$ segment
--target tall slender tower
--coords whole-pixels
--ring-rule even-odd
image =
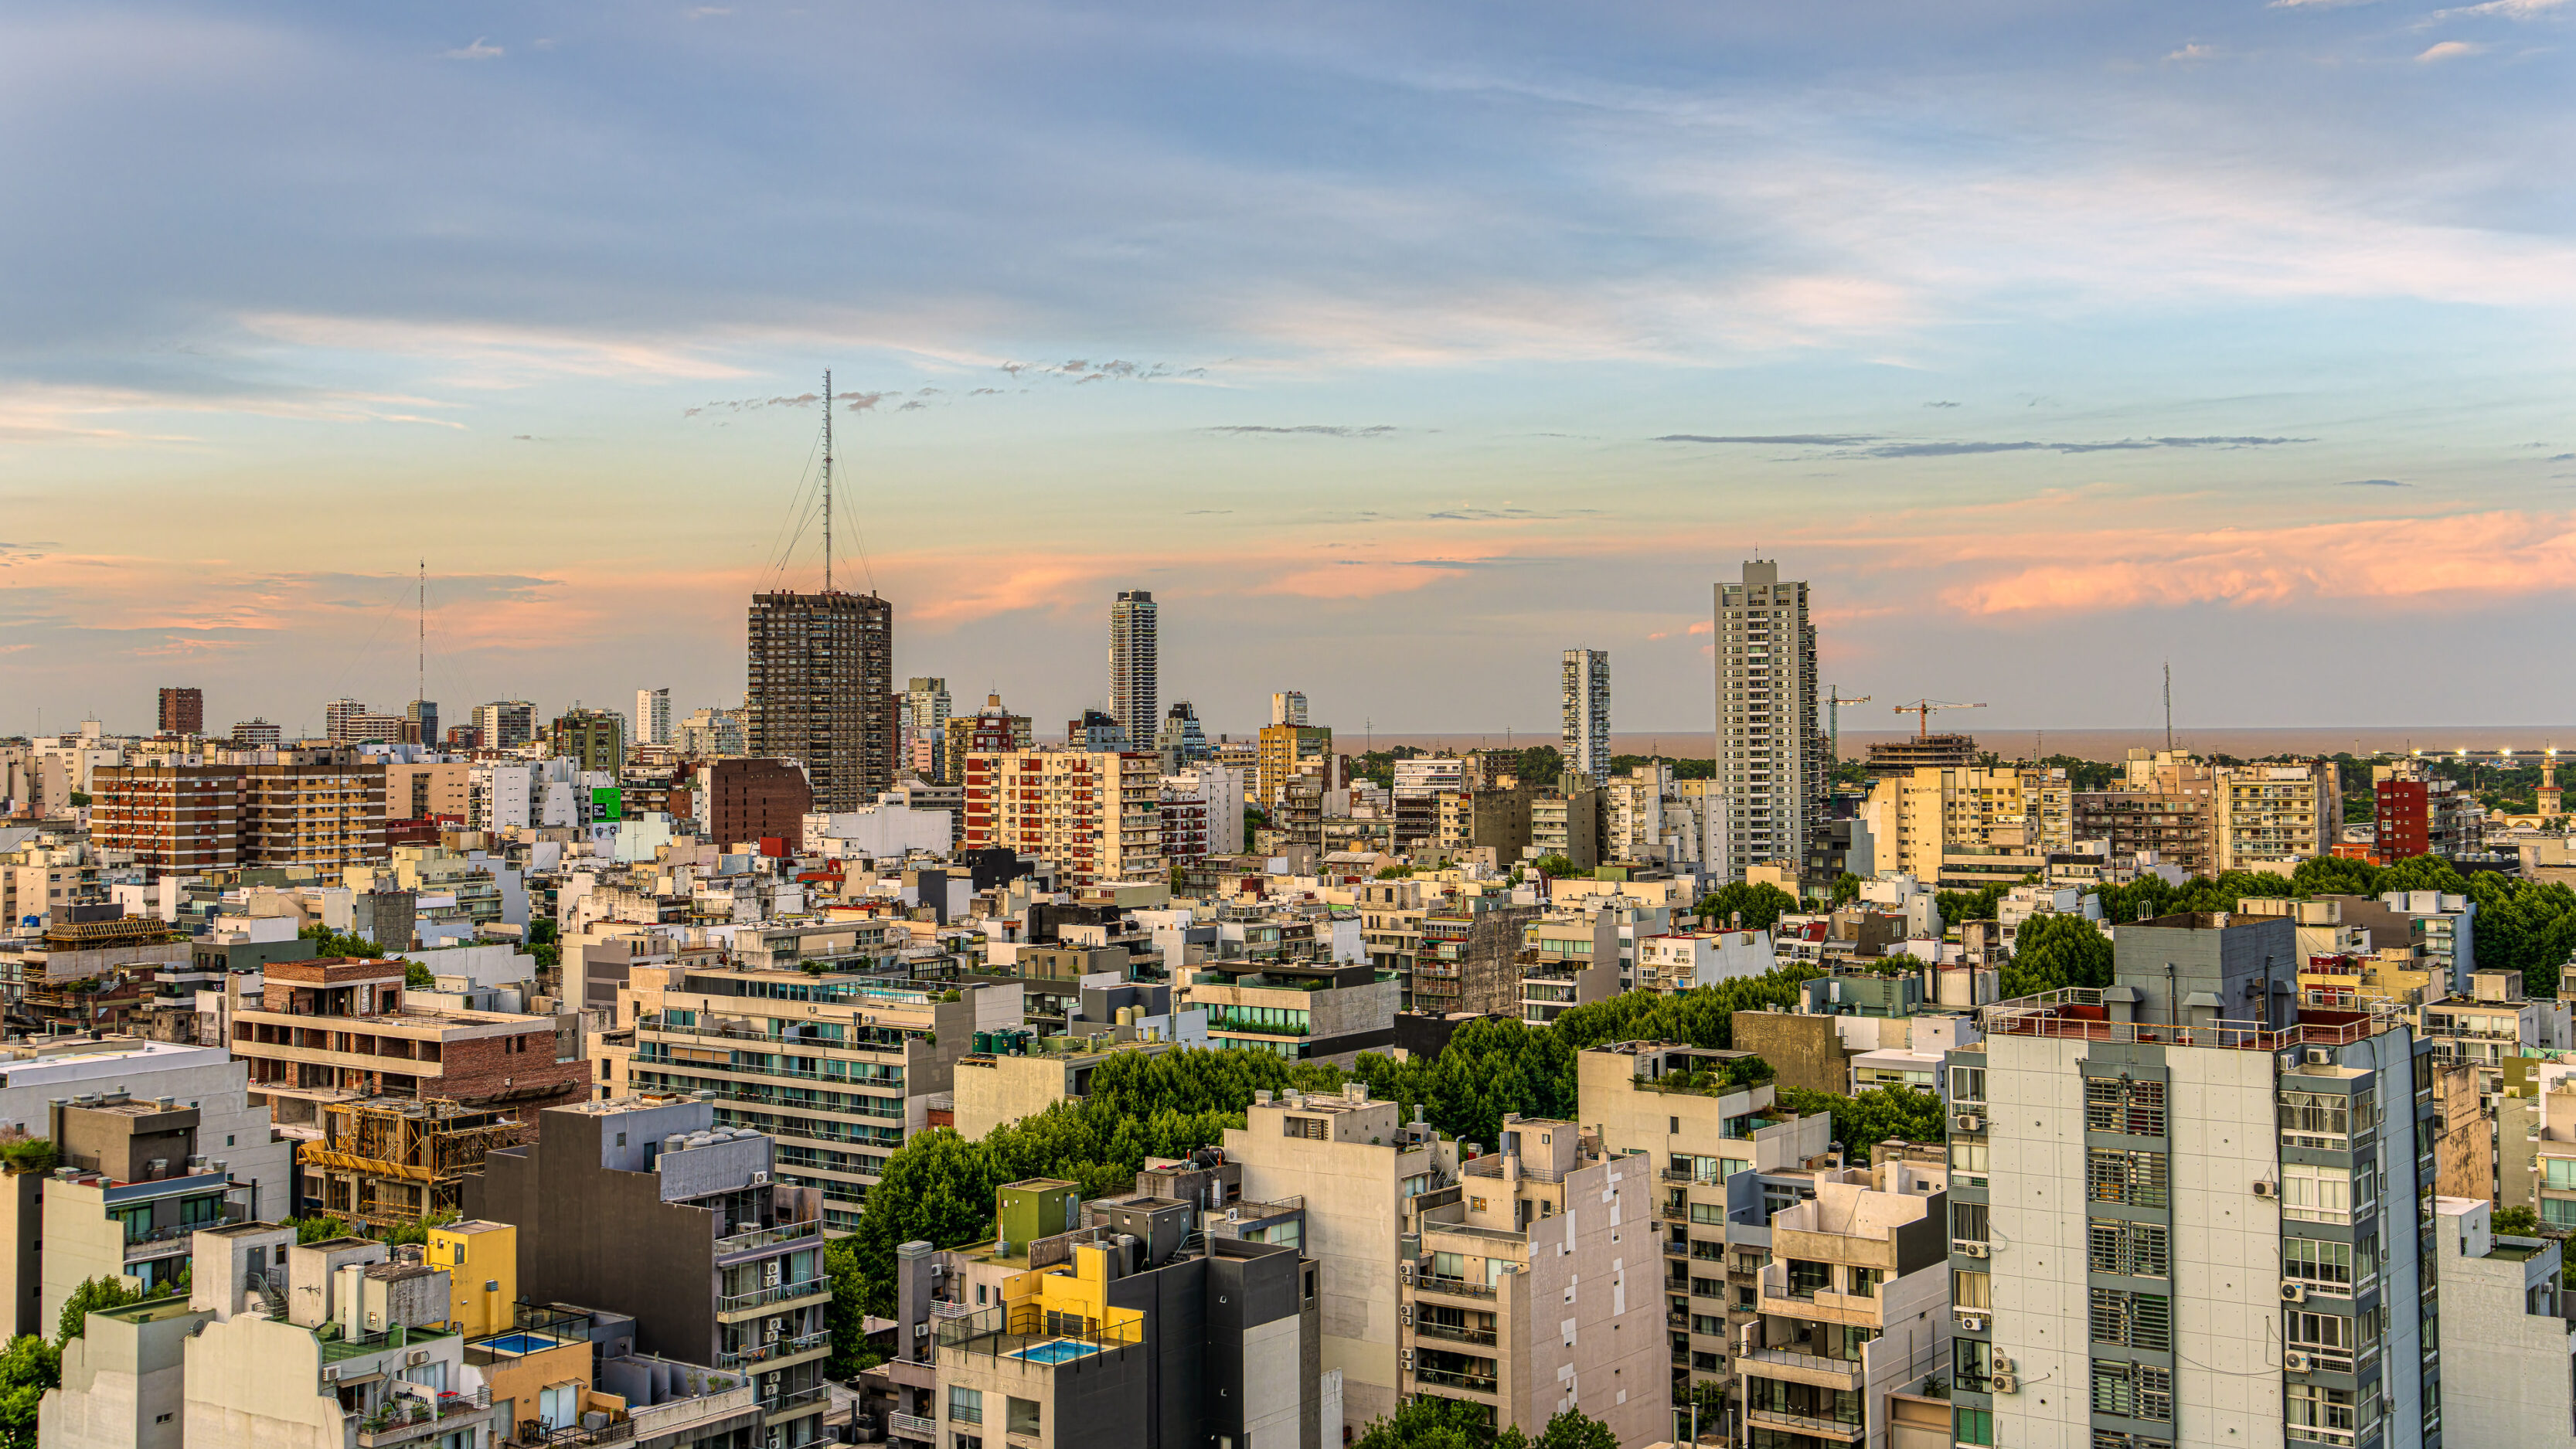
[[[1610,770],[1610,676],[1608,651],[1571,649],[1564,651],[1562,669],[1562,752],[1567,770],[1584,775],[1597,784],[1605,782]]]
[[[816,811],[847,812],[873,803],[895,781],[897,748],[896,701],[892,683],[892,606],[873,592],[853,595],[832,587],[832,409],[835,400],[828,371],[824,384],[823,591],[809,594],[778,590],[754,594],[748,617],[748,745],[752,755],[797,760],[807,771]]]
[[[1740,582],[1715,585],[1716,778],[1724,797],[1709,807],[1723,813],[1723,865],[1727,879],[1742,880],[1749,865],[1776,862],[1802,866],[1808,834],[1824,822],[1832,772],[1818,714],[1816,644],[1806,583],[1780,580],[1776,561],[1746,561]]]
[[[670,696],[670,689],[663,687],[637,690],[634,724],[635,742],[640,745],[669,745],[673,743]]]
[[[1158,664],[1158,607],[1149,591],[1119,591],[1110,611],[1110,638],[1111,712],[1118,720],[1132,749],[1150,749],[1160,723]]]

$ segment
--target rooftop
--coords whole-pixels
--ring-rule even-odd
[[[2104,1002],[2105,991],[2121,989],[2072,987],[1987,1007],[1987,1035],[2018,1035],[2280,1052],[2303,1045],[2336,1046],[2361,1041],[2407,1024],[2393,1004],[2373,1003],[2368,1011],[2341,1011],[2301,1008],[2297,1024],[2272,1030],[2251,1021],[2221,1021],[2205,1028],[2155,1022],[2118,1022],[2110,1020]]]

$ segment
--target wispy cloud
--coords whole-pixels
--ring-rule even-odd
[[[2487,47],[2480,43],[2452,40],[2437,43],[2427,48],[2416,57],[2417,62],[2430,63],[2469,57],[2483,52]]]
[[[2199,61],[2215,58],[2219,53],[2217,46],[2195,42],[2186,44],[2167,54],[2164,58],[2168,61]]]
[[[1655,438],[1656,442],[1739,445],[1790,446],[1841,446],[1871,442],[1876,435],[1865,434],[1706,435],[1694,434],[1668,434]]]
[[[2315,441],[2307,438],[2260,436],[2172,436],[2095,441],[1886,440],[1871,434],[1812,434],[1725,436],[1673,434],[1659,437],[1655,441],[1705,444],[1820,447],[1838,449],[1832,456],[1864,458],[1932,458],[2027,452],[2070,454],[2180,449],[2269,447]]]
[[[488,44],[485,38],[477,37],[474,41],[465,46],[438,53],[441,59],[464,61],[483,61],[501,58],[505,55],[504,47]]]
[[[2399,488],[2412,486],[2402,481],[2382,478],[2345,480],[2338,486],[2353,487],[2366,487]]]
[[[1371,438],[1387,436],[1400,430],[1391,425],[1351,426],[1310,424],[1290,426],[1252,425],[1224,425],[1208,427],[1202,431],[1218,434],[1241,436],[1264,435],[1295,436],[1324,436],[1340,438]]]

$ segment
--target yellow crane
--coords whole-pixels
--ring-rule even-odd
[[[1918,715],[1918,740],[1928,736],[1929,717],[1936,711],[1947,709],[1972,709],[1988,707],[1983,703],[1967,703],[1934,701],[1927,699],[1920,699],[1912,703],[1894,705],[1894,713],[1914,713]]]

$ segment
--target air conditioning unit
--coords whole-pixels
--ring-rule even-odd
[[[2330,1048],[2311,1047],[2305,1051],[2304,1058],[2306,1064],[2313,1066],[2325,1066],[2333,1064],[2333,1055]]]
[[[2278,1196],[2279,1189],[2276,1183],[2266,1180],[2258,1180],[2253,1183],[2252,1188],[2254,1195],[2260,1198],[2274,1198]]]
[[[1413,1321],[1413,1309],[1410,1303],[1399,1305],[1399,1323],[1410,1327]]]
[[[772,1177],[769,1172],[764,1170],[757,1170],[749,1173],[749,1185],[755,1187],[768,1186]]]
[[[763,1263],[763,1287],[779,1287],[783,1277],[783,1260],[774,1258]]]
[[[2286,1280],[2281,1284],[2280,1293],[2281,1299],[2286,1302],[2296,1303],[2305,1301],[2307,1294],[2307,1284],[2297,1280]]]
[[[1974,1113],[1964,1113],[1953,1116],[1953,1126],[1955,1131],[1972,1133],[1984,1130],[1984,1120],[1982,1116]]]
[[[926,1322],[913,1325],[913,1335],[917,1338],[929,1336],[931,1325]]]
[[[1967,1242],[1959,1245],[1961,1253],[1966,1257],[1982,1259],[1990,1257],[1991,1244],[1983,1242]]]
[[[406,1367],[416,1367],[426,1364],[430,1357],[429,1351],[425,1349],[417,1349],[409,1352],[406,1357]]]
[[[1957,1318],[1957,1328],[1970,1332],[1980,1332],[1985,1330],[1987,1323],[1983,1316],[1974,1314],[1963,1314]]]
[[[2293,1373],[2305,1373],[2310,1371],[2311,1363],[2309,1355],[2299,1352],[2284,1352],[2283,1365],[2285,1371]]]
[[[1992,1358],[1990,1366],[1992,1373],[1999,1375],[2010,1375],[2017,1372],[2017,1362],[2008,1357],[1997,1355]]]
[[[2020,1387],[2018,1377],[2012,1374],[1998,1373],[1989,1380],[1991,1392],[1998,1394],[2016,1394]]]

